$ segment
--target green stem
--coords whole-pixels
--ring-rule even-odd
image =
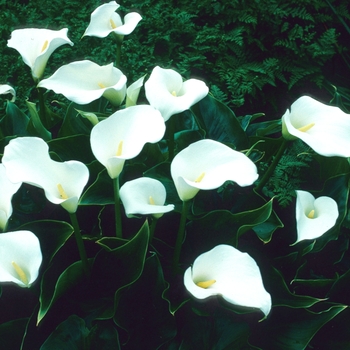
[[[255,189],[257,192],[261,191],[264,186],[268,181],[273,173],[283,154],[286,148],[287,144],[287,140],[283,138],[282,137],[282,142],[279,149],[267,171],[265,173],[259,183],[256,187]]]
[[[153,239],[155,230],[158,220],[157,218],[153,217],[151,218],[150,231],[150,235],[149,242],[151,243]]]
[[[183,204],[181,216],[180,223],[174,250],[172,269],[174,275],[176,274],[178,270],[178,266],[181,252],[181,249],[184,238],[187,215],[189,208],[190,204],[190,200],[186,201],[183,201]]]
[[[46,115],[45,102],[44,93],[44,89],[40,88],[37,88],[38,92],[39,102],[39,114],[41,122],[43,123],[44,120],[46,120]]]
[[[80,257],[80,258],[82,262],[83,269],[86,276],[87,278],[90,274],[90,271],[86,253],[81,234],[79,224],[77,218],[76,213],[69,213],[71,221],[72,224],[74,229],[74,233],[76,240]]]
[[[121,210],[120,202],[119,187],[119,177],[113,179],[114,194],[115,204],[115,215],[116,233],[116,237],[118,238],[122,238],[122,229]]]
[[[171,162],[173,160],[175,151],[175,143],[174,139],[175,127],[175,119],[173,115],[168,121],[168,131],[169,135],[168,142],[168,160]]]

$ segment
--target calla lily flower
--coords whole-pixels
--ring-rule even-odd
[[[282,131],[284,138],[291,140],[299,138],[312,148],[317,153],[327,157],[331,156],[350,157],[350,114],[347,114],[337,107],[326,105],[308,96],[302,96],[292,104],[290,112],[288,109],[282,117]]]
[[[219,245],[211,250],[200,255],[194,262],[193,266],[188,268],[185,272],[184,277],[184,284],[189,293],[198,299],[205,299],[211,296],[220,295],[228,302],[235,305],[259,309],[267,316],[271,309],[271,295],[265,290],[259,268],[253,258],[231,246],[227,245]]]
[[[91,15],[91,19],[90,23],[83,36],[93,36],[102,38],[108,36],[112,32],[118,35],[127,35],[131,33],[136,27],[139,22],[142,18],[138,13],[134,12],[127,14],[124,18],[124,25],[119,13],[118,15],[115,11],[121,6],[114,1],[110,2],[102,5],[95,9]]]
[[[5,230],[8,220],[12,214],[12,210],[13,211],[11,202],[13,195],[17,192],[21,185],[21,182],[17,183],[13,183],[8,179],[4,165],[0,163],[0,191],[1,195],[0,210],[0,230]]]
[[[13,98],[12,97],[11,102],[14,102],[16,97],[16,93],[14,89],[9,85],[5,84],[1,84],[0,87],[0,94],[12,94]]]
[[[208,93],[208,88],[204,82],[196,79],[190,79],[184,82],[180,74],[171,69],[164,69],[156,66],[153,70],[149,78],[145,84],[145,91],[147,100],[152,106],[160,111],[165,121],[166,121],[173,115],[185,111],[205,97]]]
[[[10,141],[5,148],[2,161],[5,167],[8,178],[13,182],[23,182],[43,189],[48,200],[55,204],[59,204],[70,213],[75,213],[77,208],[80,197],[89,177],[89,172],[87,167],[82,163],[74,160],[63,162],[56,162],[51,159],[48,152],[48,146],[42,139],[35,137],[20,137]]]
[[[21,55],[25,64],[26,64],[31,68],[33,79],[36,81],[40,80],[43,75],[47,62],[54,50],[65,44],[74,45],[67,36],[68,29],[64,28],[58,31],[46,29],[27,28],[29,29],[18,29],[13,31],[7,45],[12,48],[18,51]]]
[[[92,151],[97,160],[106,167],[109,175],[112,179],[117,178],[123,169],[125,160],[134,158],[140,153],[145,143],[149,142],[154,143],[161,140],[165,132],[165,123],[160,113],[152,107],[148,105],[137,105],[116,112],[93,127],[90,140]]]
[[[0,234],[0,282],[15,282],[18,286],[29,288],[37,278],[39,273],[39,269],[42,262],[42,255],[39,240],[31,231],[22,231],[8,232]]]
[[[161,217],[165,213],[174,210],[174,205],[170,204],[168,205],[164,205],[166,198],[166,190],[164,186],[160,181],[151,178],[143,177],[125,183],[120,189],[120,198],[124,206],[127,217],[131,217],[135,214],[148,215],[150,214],[157,218]]]
[[[126,90],[126,85],[127,77],[117,68],[113,67],[113,63],[104,66],[100,66],[92,61],[86,60],[69,63],[61,67],[50,77],[39,82],[38,87],[49,89],[64,95],[68,99],[78,104],[87,104],[103,96],[111,102],[114,106],[119,106],[125,98]]]
[[[139,95],[140,90],[143,85],[143,81],[145,77],[146,76],[143,76],[136,81],[127,88],[126,97],[126,107],[134,106],[137,104],[137,100]]]
[[[338,207],[335,200],[327,196],[323,196],[316,199],[312,194],[306,191],[296,190],[297,197],[296,204],[297,240],[296,243],[308,239],[315,239],[321,236],[334,226],[339,215]]]
[[[225,181],[231,180],[242,186],[248,186],[254,183],[258,177],[257,169],[255,165],[247,156],[240,152],[236,151],[221,143],[210,139],[204,139],[196,142],[184,149],[175,156],[171,164],[171,174],[179,196],[182,201],[186,201],[191,199],[197,194],[199,190],[207,190],[219,188]]]

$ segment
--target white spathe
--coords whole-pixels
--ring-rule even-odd
[[[4,230],[7,226],[7,222],[12,214],[13,210],[11,201],[14,194],[17,192],[21,185],[21,182],[15,183],[11,182],[8,178],[6,174],[6,170],[3,164],[0,164],[0,194],[1,192],[0,201],[0,230]]]
[[[335,200],[326,196],[318,197],[317,199],[310,193],[306,191],[297,190],[296,209],[297,235],[297,243],[303,240],[310,239],[315,239],[321,237],[326,232],[334,226],[339,215],[338,207]]]
[[[107,36],[111,33],[114,33],[118,35],[128,35],[132,33],[142,18],[138,13],[134,12],[128,13],[124,18],[124,24],[119,14],[114,12],[121,6],[114,1],[110,1],[110,2],[102,5],[97,8],[92,12],[91,17],[90,23],[85,32],[83,36],[93,36],[102,38]]]
[[[37,279],[42,261],[42,256],[39,239],[30,231],[21,230],[23,231],[18,231],[2,233],[0,235],[0,282],[12,282],[21,287],[25,287],[29,288],[36,279]]]
[[[149,78],[145,84],[145,92],[148,103],[160,111],[165,121],[166,121],[173,115],[185,111],[205,97],[208,93],[209,89],[203,81],[196,79],[190,79],[184,82],[180,74],[171,69],[164,69],[158,66],[156,66],[153,70]]]
[[[186,270],[184,276],[184,284],[189,293],[198,299],[205,299],[211,296],[220,295],[228,302],[235,305],[259,309],[267,316],[271,309],[271,297],[264,287],[260,271],[254,259],[246,253],[243,253],[231,246],[222,244],[215,247],[213,249],[198,256],[191,267]],[[202,287],[196,284],[206,283],[208,287]]]
[[[164,205],[166,198],[166,190],[163,184],[158,180],[146,177],[142,177],[127,182],[122,185],[120,189],[120,198],[124,206],[127,217],[131,217],[137,214],[146,215],[152,215],[157,218],[161,217],[163,214],[174,210],[174,205],[170,204]]]
[[[74,45],[67,36],[68,29],[64,28],[60,30],[55,30],[31,28],[19,29],[13,31],[9,40],[7,46],[13,48],[19,52],[25,64],[27,64],[31,69],[33,78],[36,82],[42,78],[48,60],[52,53],[59,47],[65,44]]]
[[[14,88],[7,84],[0,84],[0,94],[11,94],[13,96],[11,100],[11,102],[14,102],[16,98],[16,93],[14,89]]]
[[[345,113],[338,107],[326,105],[308,96],[302,96],[293,103],[291,107],[282,117],[282,130],[283,136],[287,139],[294,139],[299,138],[312,148],[318,154],[329,157],[331,156],[350,157],[350,114]]]
[[[61,94],[71,101],[82,105],[87,104],[103,96],[111,102],[114,106],[119,106],[125,98],[126,90],[126,84],[127,78],[119,69],[114,67],[112,63],[104,66],[100,66],[92,61],[86,60],[69,63],[61,67],[50,77],[39,82],[38,87],[49,89]]]
[[[93,127],[91,132],[90,141],[93,154],[100,163],[105,166],[108,172],[109,176],[113,179],[117,178],[123,169],[125,160],[134,158],[139,154],[144,146],[147,142],[154,143],[161,140],[165,132],[165,124],[160,112],[148,105],[138,105],[119,110]]]
[[[23,182],[43,189],[46,197],[49,201],[55,204],[59,204],[70,213],[76,212],[80,197],[89,177],[89,171],[85,164],[78,161],[73,160],[62,162],[57,162],[51,159],[48,152],[49,151],[47,143],[41,139],[36,137],[21,137],[11,140],[5,148],[2,161],[5,167],[8,178],[13,182]]]
[[[230,180],[235,182],[241,186],[247,186],[251,185],[257,180],[258,176],[257,169],[255,165],[247,156],[240,152],[234,150],[220,142],[208,139],[204,139],[191,144],[176,155],[171,164],[171,174],[179,196],[182,201],[186,201],[191,199],[197,194],[199,190],[209,190],[218,188],[226,181]]]

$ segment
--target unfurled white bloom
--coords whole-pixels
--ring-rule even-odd
[[[317,153],[327,157],[331,156],[350,157],[350,114],[347,114],[337,107],[326,105],[308,96],[302,96],[292,104],[290,112],[288,109],[282,117],[282,132],[284,137],[290,140],[299,138],[312,148]]]
[[[179,196],[182,201],[186,201],[193,198],[197,194],[199,190],[209,190],[218,188],[226,181],[230,180],[235,182],[241,186],[247,186],[251,185],[257,180],[258,176],[257,169],[255,165],[247,156],[240,152],[236,151],[221,143],[210,139],[204,139],[196,142],[184,149],[175,156],[171,164],[171,174]]]
[[[124,24],[119,14],[114,12],[121,6],[114,1],[110,2],[102,5],[95,9],[91,15],[90,23],[83,36],[105,37],[112,33],[119,35],[127,35],[131,33],[136,27],[139,22],[142,18],[139,13],[133,12],[127,14],[124,18]]]
[[[296,192],[297,196],[296,205],[297,238],[296,243],[306,239],[315,239],[321,236],[334,226],[339,215],[338,206],[334,199],[326,196],[319,197],[316,199],[310,192],[298,190]]]
[[[86,60],[69,63],[59,68],[50,78],[44,79],[37,86],[48,89],[64,95],[69,100],[82,105],[87,104],[103,96],[111,102],[114,106],[119,106],[125,98],[126,90],[126,84],[127,78],[119,69],[114,67],[112,63],[104,66],[100,66],[92,61]]]
[[[29,288],[37,278],[39,273],[39,269],[42,262],[42,256],[39,239],[31,232],[29,231],[17,231],[13,232],[0,233],[0,282],[15,282],[18,286]]]
[[[20,53],[25,64],[27,64],[31,69],[33,78],[36,82],[42,78],[48,60],[54,50],[63,45],[66,44],[73,46],[73,42],[71,42],[67,36],[68,29],[64,28],[58,31],[46,29],[28,28],[26,29],[18,29],[13,31],[7,45],[12,48],[16,49]]]
[[[145,84],[145,91],[147,100],[152,106],[160,111],[165,121],[166,121],[173,115],[185,111],[205,97],[208,93],[208,88],[203,81],[195,79],[190,79],[184,82],[180,74],[171,69],[164,69],[158,66],[156,66],[153,70],[149,78]]]
[[[4,94],[11,94],[13,96],[11,100],[11,102],[14,102],[16,98],[16,93],[14,89],[10,85],[4,84],[0,84],[0,95]]]
[[[174,210],[174,205],[170,204],[168,205],[164,205],[166,198],[166,190],[163,184],[158,180],[146,177],[142,177],[124,183],[120,190],[120,198],[124,206],[127,217],[131,217],[136,214],[147,215],[152,215],[157,218],[161,217],[165,213]]]
[[[254,259],[250,257],[247,253],[243,253],[231,246],[227,245],[219,245],[209,251],[202,254],[194,261],[193,266],[188,268],[185,272],[184,277],[184,284],[189,293],[198,299],[205,299],[211,296],[220,295],[228,302],[235,305],[259,309],[267,316],[271,309],[271,295],[265,290],[259,268]]]
[[[59,204],[70,213],[76,212],[80,197],[89,177],[89,171],[85,164],[74,160],[63,162],[56,162],[51,159],[48,152],[48,145],[42,139],[35,137],[20,137],[12,140],[5,148],[2,161],[6,169],[6,173],[9,179],[13,182],[21,182],[42,188],[44,191],[47,199],[54,204]]]
[[[11,182],[7,177],[5,168],[3,164],[0,164],[0,221],[0,230],[4,230],[11,215],[13,210],[11,201],[14,194],[17,192],[21,185],[21,182],[15,183]]]
[[[123,169],[125,160],[134,158],[139,154],[144,146],[146,142],[154,143],[161,140],[165,132],[165,123],[160,113],[152,107],[148,105],[138,105],[119,110],[93,127],[91,134],[90,140],[92,151],[97,160],[106,167],[109,175],[112,179],[117,178]]]

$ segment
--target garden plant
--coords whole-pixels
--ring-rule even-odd
[[[163,2],[148,1],[122,4],[71,1],[59,16],[54,16],[55,6],[39,0],[28,4],[26,12],[48,17],[45,27],[36,25],[32,15],[24,24],[22,4],[14,1],[12,11],[2,12],[1,35],[7,47],[0,50],[2,63],[0,137],[0,338],[3,349],[39,350],[66,349],[263,349],[349,349],[350,341],[349,173],[350,139],[349,89],[341,74],[326,74],[332,62],[341,62],[342,69],[349,69],[348,53],[341,34],[350,36],[346,1],[296,1],[292,7],[281,1],[233,1],[231,5],[212,0],[195,3],[173,1],[173,11],[165,11]],[[271,30],[253,35],[269,21]],[[278,98],[287,93],[282,110]],[[72,11],[80,8],[72,21]]]

